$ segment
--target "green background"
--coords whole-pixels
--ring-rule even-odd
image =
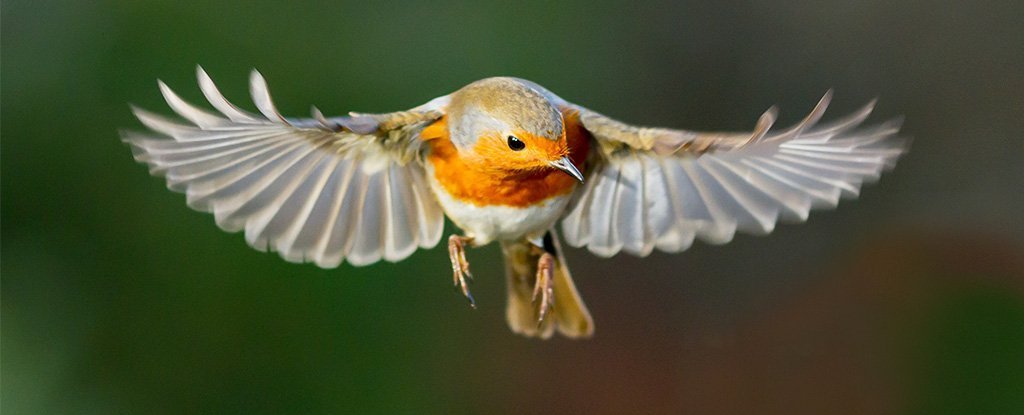
[[[1024,116],[1024,2],[815,1],[447,3],[240,2],[3,0],[2,7],[2,409],[3,413],[527,413],[550,412],[623,413],[1008,413],[1024,410]],[[329,114],[402,110],[486,76],[509,75],[532,79],[570,100],[630,122],[694,129],[749,130],[764,109],[779,103],[783,125],[801,118],[828,87],[837,90],[831,117],[851,111],[877,95],[881,100],[873,120],[902,116],[915,145],[892,173],[834,212],[818,212],[803,226],[781,226],[768,238],[741,236],[724,248],[699,244],[684,254],[597,259],[582,250],[568,253],[577,283],[597,322],[596,337],[587,341],[523,339],[509,332],[504,323],[504,279],[496,246],[471,251],[479,310],[471,311],[453,287],[444,250],[421,251],[402,263],[321,270],[312,265],[295,265],[248,248],[239,234],[225,234],[133,161],[116,130],[141,127],[128,111],[128,102],[168,114],[155,85],[158,76],[192,102],[202,102],[194,80],[194,65],[202,64],[232,101],[250,109],[245,84],[250,67],[261,69],[283,114],[302,117],[313,103]]]

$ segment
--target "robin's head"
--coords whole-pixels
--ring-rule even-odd
[[[499,170],[524,171],[553,168],[560,169],[582,181],[582,176],[569,159],[569,150],[562,113],[541,93],[519,80],[512,78],[497,77],[484,79],[468,85],[453,94],[448,110],[448,126],[451,140],[463,157],[476,159]]]

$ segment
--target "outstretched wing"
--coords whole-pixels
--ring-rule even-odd
[[[622,251],[645,257],[655,248],[668,252],[680,252],[690,247],[695,237],[714,244],[728,243],[737,231],[755,234],[770,233],[779,219],[795,222],[804,222],[812,208],[834,208],[842,197],[856,197],[862,183],[876,180],[882,171],[890,169],[905,150],[907,141],[897,136],[900,122],[896,120],[869,127],[860,127],[873,109],[873,102],[851,115],[826,125],[817,124],[831,98],[831,90],[804,120],[789,130],[769,132],[777,111],[773,107],[761,117],[753,133],[700,133],[659,128],[644,128],[627,125],[581,107],[569,106],[579,112],[579,121],[597,142],[596,161],[567,216],[562,220],[563,234],[570,246],[584,246],[597,255],[610,256]]]
[[[160,81],[159,86],[169,106],[191,124],[182,124],[138,108],[132,108],[139,120],[153,132],[122,132],[122,139],[131,146],[136,160],[149,165],[151,174],[165,176],[170,190],[186,193],[189,207],[214,214],[219,227],[231,233],[245,229],[245,240],[256,249],[276,251],[289,262],[313,262],[324,268],[337,267],[345,258],[353,265],[366,265],[382,259],[395,262],[408,256],[418,247],[436,246],[443,230],[443,214],[430,192],[417,156],[420,147],[419,130],[442,115],[444,97],[408,111],[388,114],[356,115],[326,119],[314,107],[312,119],[288,119],[281,116],[273,105],[263,77],[253,70],[249,88],[260,115],[240,110],[225,99],[202,68],[197,68],[197,77],[204,96],[221,114],[210,113],[186,103]]]

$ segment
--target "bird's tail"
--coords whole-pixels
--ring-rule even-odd
[[[528,337],[550,338],[555,331],[569,338],[586,338],[593,334],[594,326],[592,318],[575,287],[559,245],[557,236],[552,229],[544,237],[544,250],[552,254],[556,259],[553,282],[554,300],[553,307],[544,320],[538,324],[539,313],[539,304],[533,301],[534,285],[536,281],[538,262],[542,253],[527,241],[502,243],[502,250],[504,255],[508,289],[508,303],[506,312],[508,323],[512,331]]]

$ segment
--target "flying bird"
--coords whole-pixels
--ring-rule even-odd
[[[346,261],[355,266],[402,260],[419,248],[432,248],[441,241],[445,216],[463,232],[446,238],[454,284],[474,307],[466,249],[498,242],[504,255],[508,290],[507,321],[514,333],[548,339],[555,332],[571,338],[591,337],[595,325],[571,278],[556,229],[567,244],[607,258],[621,252],[643,257],[656,250],[673,253],[687,250],[696,238],[715,245],[729,242],[737,231],[753,234],[770,234],[777,221],[804,222],[813,208],[834,208],[842,197],[856,197],[863,182],[876,180],[907,149],[897,120],[862,127],[874,104],[827,124],[818,124],[831,98],[830,90],[801,122],[787,130],[769,131],[778,113],[773,106],[758,119],[752,133],[701,132],[629,125],[565,100],[531,81],[508,77],[485,78],[406,111],[326,117],[314,106],[310,118],[285,118],[275,108],[262,74],[252,70],[249,90],[259,114],[239,109],[224,97],[201,66],[196,68],[200,89],[216,113],[188,104],[161,81],[159,87],[169,107],[185,120],[173,120],[133,106],[134,114],[151,132],[122,131],[137,161],[147,164],[152,174],[166,177],[168,189],[186,194],[189,208],[214,213],[217,225],[227,232],[245,231],[246,243],[261,251],[276,251],[286,260],[333,268]]]

